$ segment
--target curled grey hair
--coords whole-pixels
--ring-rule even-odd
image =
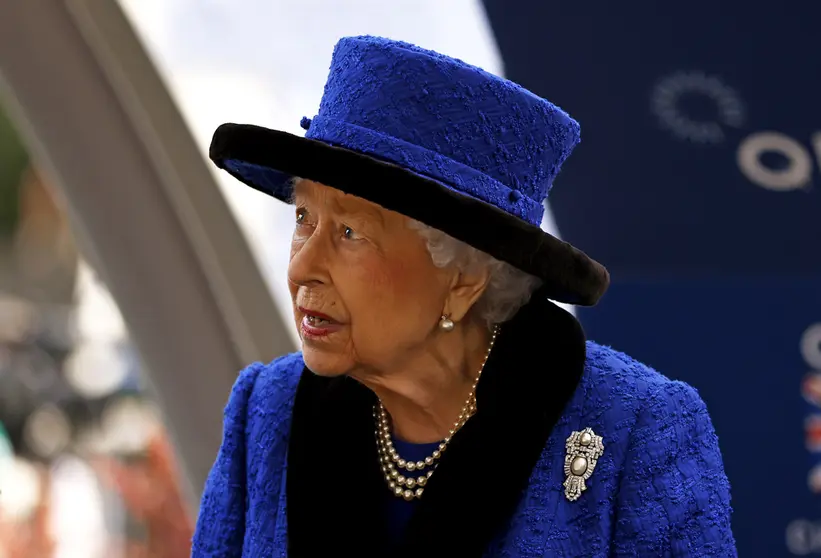
[[[463,271],[469,272],[487,267],[489,274],[489,282],[484,292],[472,310],[476,316],[487,323],[488,327],[503,323],[513,317],[522,306],[527,303],[533,292],[541,285],[541,279],[520,270],[442,232],[417,221],[409,219],[409,226],[417,231],[425,240],[434,265],[441,268],[452,265]]]
[[[466,272],[470,272],[487,267],[489,274],[489,282],[484,292],[471,311],[491,328],[512,318],[521,307],[528,302],[532,294],[541,284],[541,280],[534,276],[524,272],[438,230],[412,219],[408,219],[409,226],[418,232],[424,240],[435,266],[442,268],[452,265]],[[295,177],[291,180],[294,187],[302,179]]]

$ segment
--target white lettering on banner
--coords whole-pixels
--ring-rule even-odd
[[[725,138],[724,127],[740,128],[745,122],[745,110],[743,103],[736,91],[716,76],[708,75],[702,72],[678,72],[664,77],[656,83],[651,95],[651,108],[662,126],[680,139],[698,143],[717,144],[723,142]],[[694,101],[698,99],[706,101],[714,108],[708,116],[693,114],[686,106],[687,100]]]
[[[789,551],[792,555],[803,556],[814,554],[821,554],[821,524],[804,519],[796,519],[787,526],[786,533],[786,544]]]
[[[811,152],[798,141],[780,132],[766,131],[751,134],[742,141],[737,150],[737,163],[743,174],[753,183],[767,189],[777,191],[788,191],[803,188],[810,184],[813,172],[813,161]],[[770,168],[763,163],[761,157],[767,153],[777,153],[787,160],[786,168],[781,169]],[[812,137],[819,168],[821,168],[821,131]]]
[[[745,123],[746,110],[741,96],[720,77],[697,71],[679,71],[662,78],[655,83],[651,95],[651,109],[661,125],[679,139],[695,143],[718,145],[726,140],[725,128],[741,128]],[[788,192],[803,189],[810,185],[816,168],[821,172],[821,131],[815,132],[810,139],[809,146],[779,131],[758,131],[752,133],[742,140],[736,151],[736,162],[743,175],[753,184],[774,192]],[[786,160],[785,168],[774,168],[765,164],[762,158],[767,153],[778,154]],[[696,114],[694,101],[709,108],[706,114]]]
[[[800,343],[801,353],[807,365],[821,371],[821,323],[817,323],[807,328],[803,334]]]

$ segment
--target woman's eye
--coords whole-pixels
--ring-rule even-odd
[[[298,210],[296,214],[296,223],[299,224],[304,224],[305,222],[305,212],[302,210]]]
[[[347,240],[358,240],[358,236],[357,234],[351,227],[345,226],[343,230],[343,237]]]

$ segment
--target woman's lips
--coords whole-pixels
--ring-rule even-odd
[[[301,323],[301,329],[303,337],[316,338],[323,338],[341,329],[342,325],[336,322],[330,321],[306,314]]]
[[[304,315],[301,324],[301,329],[303,337],[316,338],[326,337],[332,333],[341,329],[342,325],[326,314],[298,306],[298,310]]]

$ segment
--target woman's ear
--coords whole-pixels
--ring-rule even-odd
[[[454,273],[443,313],[455,322],[461,321],[479,299],[487,288],[490,278],[489,269],[485,266],[477,266],[480,268],[472,272],[458,271]]]

